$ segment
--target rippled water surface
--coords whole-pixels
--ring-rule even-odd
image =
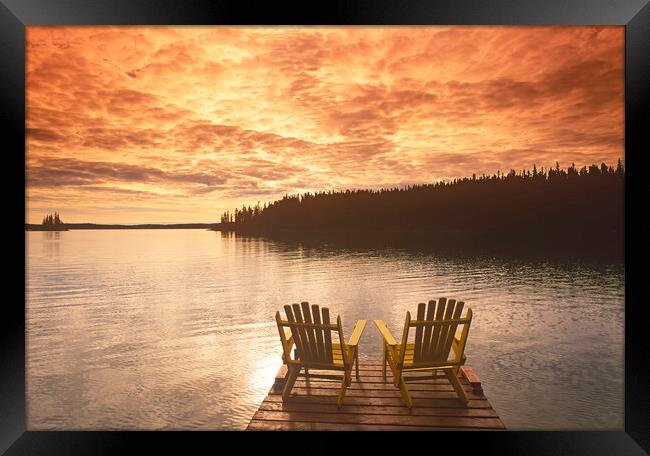
[[[325,247],[317,249],[199,230],[101,230],[103,231],[26,232],[27,420],[29,429],[243,429],[268,391],[281,364],[281,347],[273,316],[285,304],[304,300],[327,307],[341,316],[348,335],[357,319],[383,319],[399,338],[406,311],[431,298],[446,296],[462,299],[475,311],[466,352],[469,363],[481,378],[487,396],[509,429],[623,429],[624,266],[439,257],[400,250],[337,250]],[[361,359],[380,356],[381,340],[374,325],[369,324],[360,343]]]

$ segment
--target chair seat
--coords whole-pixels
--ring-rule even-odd
[[[332,355],[333,361],[332,365],[337,367],[344,368],[344,366],[341,346],[340,343],[336,343],[332,342]],[[315,365],[319,363],[312,362],[308,361],[304,363],[309,366],[310,365]],[[347,350],[349,353],[349,348]],[[324,369],[327,367],[323,367]]]
[[[414,361],[414,357],[415,343],[407,343],[403,366],[406,368],[411,367],[415,365]],[[439,364],[443,365],[448,363],[451,361],[445,360],[433,360],[429,361],[420,361],[416,364],[419,366],[425,364],[432,364],[430,365]],[[401,351],[401,346],[398,346],[397,348],[398,358]]]

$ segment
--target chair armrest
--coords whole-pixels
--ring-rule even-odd
[[[376,325],[380,332],[383,338],[387,345],[391,346],[395,346],[398,344],[397,343],[384,322],[381,320],[374,320],[375,325]]]
[[[366,320],[359,320],[356,324],[352,334],[348,342],[347,343],[348,346],[357,346],[366,324]]]

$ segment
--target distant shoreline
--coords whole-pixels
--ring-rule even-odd
[[[214,229],[216,223],[201,223],[179,224],[145,224],[131,225],[109,224],[79,223],[66,223],[57,228],[49,227],[45,227],[39,224],[25,224],[25,231],[59,231],[82,230],[130,229]]]

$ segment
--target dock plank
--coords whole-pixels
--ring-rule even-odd
[[[363,397],[347,397],[343,406],[354,405],[388,406],[405,407],[401,397],[389,398]],[[432,408],[439,407],[443,408],[458,407],[465,407],[462,403],[456,399],[447,399],[435,398],[433,399],[421,399],[413,404],[413,409],[421,408]],[[310,404],[336,404],[336,397],[332,396],[320,396],[313,395],[309,396],[296,396],[286,403],[300,403],[302,402]],[[485,399],[469,400],[469,408],[491,408],[490,403]],[[265,400],[272,402],[282,402],[281,394],[269,394]]]
[[[247,429],[253,431],[463,431],[463,428],[449,428],[433,427],[411,426],[383,425],[360,425],[337,423],[299,422],[275,421],[264,421],[252,420]],[[472,429],[476,431],[481,430],[487,431],[487,429]]]
[[[445,408],[441,407],[433,408],[416,408],[409,411],[406,407],[396,406],[354,405],[346,405],[345,412],[348,413],[370,415],[398,415],[421,416],[445,416],[468,417],[497,417],[496,412],[492,408],[478,407],[453,407]],[[258,410],[263,411],[308,412],[321,413],[330,413],[337,414],[342,411],[334,404],[320,404],[304,402],[287,402],[287,403],[265,400]]]

